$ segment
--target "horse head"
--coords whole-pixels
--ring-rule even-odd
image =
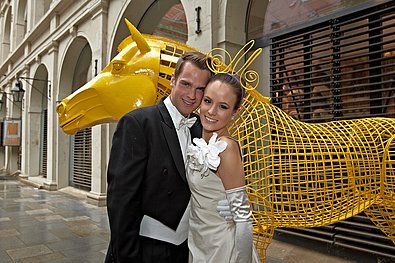
[[[154,104],[161,96],[166,94],[170,89],[170,85],[169,81],[178,58],[183,53],[179,54],[176,52],[183,52],[195,49],[170,40],[166,40],[161,38],[147,35],[142,35],[128,20],[125,20],[131,35],[124,39],[118,47],[118,53],[102,71],[102,72],[59,103],[56,108],[58,114],[60,126],[65,133],[72,135],[84,128],[91,127],[95,125],[104,123],[115,122],[126,113],[134,109]]]

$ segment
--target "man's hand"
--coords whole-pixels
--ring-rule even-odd
[[[229,201],[226,199],[222,200],[220,200],[217,205],[217,210],[220,216],[221,216],[227,221],[232,221],[233,219],[232,213],[231,213]]]

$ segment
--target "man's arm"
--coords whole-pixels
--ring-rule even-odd
[[[141,186],[144,176],[147,158],[147,154],[146,139],[138,121],[132,116],[128,114],[119,121],[113,140],[107,175],[108,184],[107,201],[107,205],[111,234],[111,252],[115,262],[139,262],[139,233],[142,216],[141,207]]]

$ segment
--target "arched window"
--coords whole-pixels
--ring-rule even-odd
[[[10,52],[11,36],[11,16],[12,16],[11,12],[11,8],[9,8],[6,14],[5,19],[3,35],[3,40],[1,44],[1,48],[2,54],[1,61],[4,61],[8,56]]]
[[[17,14],[16,18],[15,31],[16,32],[15,41],[16,46],[21,43],[27,31],[27,7],[26,9],[27,1],[25,0],[23,0],[19,2]]]
[[[186,17],[184,9],[181,3],[172,6],[161,19],[159,23],[152,34],[155,35],[169,38],[179,42],[186,43],[188,35]]]
[[[176,1],[172,0],[164,3],[160,1],[153,2],[142,18],[138,26],[139,30],[142,32],[158,36],[169,38],[182,43],[186,43],[188,37],[188,33],[186,17],[184,9],[180,1]]]

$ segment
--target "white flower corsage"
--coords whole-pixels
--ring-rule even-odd
[[[209,169],[213,170],[217,169],[220,163],[220,159],[219,154],[225,150],[228,144],[224,141],[217,141],[218,134],[214,133],[207,144],[203,138],[194,138],[193,141],[195,145],[190,145],[187,150],[188,166],[191,170],[197,171],[201,172],[202,179],[209,175]]]

